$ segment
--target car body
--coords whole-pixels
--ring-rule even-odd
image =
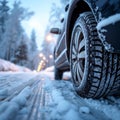
[[[67,16],[64,21],[63,25],[64,27],[60,29],[59,28],[55,28],[51,29],[51,33],[59,34],[59,37],[54,51],[55,69],[55,79],[61,79],[62,77],[63,72],[70,70],[73,75],[72,76],[73,82],[76,92],[80,95],[84,97],[90,97],[97,98],[108,95],[117,94],[119,93],[120,87],[120,81],[118,77],[119,75],[119,70],[118,65],[119,67],[120,41],[120,0],[72,0],[71,3],[66,6],[65,11],[67,11]],[[113,85],[113,89],[117,86],[114,86],[115,82],[118,84],[116,90],[111,91]],[[79,49],[80,46],[81,48],[81,55],[79,50],[74,50],[75,48]],[[79,34],[78,37],[82,36],[81,38],[77,38],[75,34]],[[98,88],[102,86],[107,86],[105,89],[103,88]],[[77,65],[75,64],[78,64],[79,68],[73,67]],[[79,75],[81,71],[83,72],[81,76],[79,76]],[[99,93],[104,89],[104,92],[101,94]],[[96,81],[98,82],[94,82],[98,79],[102,82]],[[111,86],[109,89],[109,84],[113,84]],[[117,74],[113,76],[112,76],[115,72]],[[103,71],[106,70],[103,74],[102,69]],[[110,81],[110,79],[112,79],[112,83]],[[105,92],[107,90],[110,92]],[[105,72],[106,75],[104,75]],[[91,92],[94,91],[93,93]]]

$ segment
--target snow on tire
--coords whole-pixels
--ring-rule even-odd
[[[91,12],[86,12],[82,14],[81,14],[76,21],[72,32],[71,43],[70,60],[72,77],[73,83],[76,91],[80,96],[90,98],[98,98],[103,97],[107,95],[119,94],[120,88],[120,55],[107,52],[104,48],[98,36],[98,34],[96,28],[96,22]]]

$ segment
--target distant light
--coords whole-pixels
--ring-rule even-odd
[[[52,59],[53,57],[53,55],[49,55],[49,58]]]
[[[46,37],[46,40],[49,42],[53,41],[53,36],[50,34],[49,33]]]
[[[43,53],[41,53],[40,52],[39,57],[43,57]]]
[[[46,60],[46,57],[43,57],[43,60]]]

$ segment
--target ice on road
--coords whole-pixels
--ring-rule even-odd
[[[120,116],[120,98],[110,97],[103,99],[103,98],[98,100],[88,99],[82,98],[76,94],[70,80],[65,80],[55,81],[53,77],[53,72],[44,71],[43,72],[37,73],[32,72],[24,73],[0,73],[0,120],[119,120]]]

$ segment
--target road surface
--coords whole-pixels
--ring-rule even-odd
[[[77,95],[74,89],[70,80],[66,81],[65,80],[55,81],[53,77],[53,73],[43,72],[38,73],[30,72],[28,73],[0,73],[0,120],[119,120],[120,116],[120,98],[110,97],[103,99],[97,100],[81,98],[81,97]]]

